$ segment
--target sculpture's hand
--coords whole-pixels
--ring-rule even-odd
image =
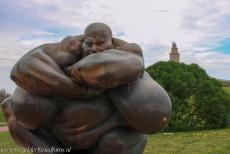
[[[127,83],[137,80],[141,75],[144,69],[144,64],[143,59],[139,54],[135,54],[134,52],[123,51],[115,49],[109,49],[99,53],[90,55],[82,59],[78,62],[68,68],[70,72],[70,74],[76,81],[91,87],[106,89],[111,88]]]

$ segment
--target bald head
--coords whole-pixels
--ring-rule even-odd
[[[83,56],[86,56],[92,54],[98,53],[104,51],[104,50],[113,48],[113,41],[112,32],[109,26],[103,23],[93,23],[89,25],[88,25],[85,30],[84,33],[84,41],[82,46],[83,52]]]
[[[87,26],[84,32],[84,34],[86,37],[89,36],[96,37],[94,36],[99,36],[109,39],[107,38],[112,38],[112,32],[111,28],[107,25],[106,24],[97,22],[98,23],[93,23]]]

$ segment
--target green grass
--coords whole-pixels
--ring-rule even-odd
[[[6,152],[6,150],[12,150],[17,149],[14,151],[18,150],[22,150],[20,149],[24,150],[21,148],[13,142],[8,132],[2,132],[4,133],[0,133],[0,153],[9,154],[14,154],[17,152]],[[22,153],[27,154],[31,154],[27,152],[28,153],[24,152]],[[5,150],[3,151],[1,153],[1,150]],[[18,151],[17,153],[19,153]]]
[[[19,147],[17,145],[12,142],[14,141],[12,141],[10,136],[8,132],[2,132],[4,133],[0,133],[0,148],[4,148],[5,147],[10,148]]]
[[[230,95],[230,87],[223,87],[224,91],[225,89]]]
[[[230,128],[226,129],[212,130],[204,131],[184,132],[180,132],[171,134],[167,134],[159,133],[154,135],[150,135],[148,139],[148,143],[146,148],[144,154],[198,154],[230,154]],[[3,132],[5,133],[0,133],[0,149],[3,148],[8,147],[13,148],[17,148],[18,146],[12,142],[8,133],[9,132]]]
[[[184,132],[180,132],[171,134],[163,134],[161,133],[154,135],[149,136],[148,144],[145,151],[145,154],[172,154],[176,153],[189,154],[198,154],[196,153],[203,154],[230,154],[230,130],[229,128],[227,129],[214,130],[204,131]]]

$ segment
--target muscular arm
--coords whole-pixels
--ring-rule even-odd
[[[87,85],[92,87],[96,87],[106,89],[112,88],[117,86],[137,80],[141,75],[144,69],[144,63],[141,48],[136,44],[123,42],[120,46],[115,49],[109,49],[97,54],[90,55],[84,58],[69,68],[71,76],[76,80]]]
[[[99,92],[91,90],[86,87],[82,87],[74,82],[68,77],[65,75],[61,68],[63,64],[63,67],[69,63],[62,63],[65,61],[64,57],[67,57],[67,61],[72,61],[72,63],[76,62],[76,57],[75,59],[68,55],[67,53],[56,55],[58,48],[58,44],[48,44],[40,46],[32,50],[26,54],[16,63],[11,72],[11,78],[17,85],[30,92],[36,94],[51,96],[74,97],[81,98],[90,97],[94,95]],[[59,59],[64,61],[61,61],[60,66],[58,64]]]
[[[134,43],[129,43],[123,40],[116,38],[112,39],[114,40],[114,48],[119,50],[131,52],[136,54],[140,56],[141,57],[143,57],[143,53],[141,48],[138,44]]]

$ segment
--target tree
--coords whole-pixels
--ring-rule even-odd
[[[0,92],[0,102],[1,104],[3,100],[10,96],[10,94],[6,92],[6,90],[5,89],[1,89]]]
[[[171,119],[167,129],[176,131],[183,130],[194,130],[205,129],[218,128],[227,126],[228,121],[229,108],[230,101],[230,97],[222,88],[220,82],[215,79],[209,77],[205,71],[199,65],[195,64],[188,65],[183,63],[178,63],[170,61],[166,62],[158,62],[151,66],[149,66],[146,70],[151,76],[154,79],[165,88],[171,98],[173,111]]]

